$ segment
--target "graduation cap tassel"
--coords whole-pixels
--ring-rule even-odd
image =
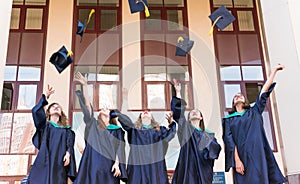
[[[211,27],[209,32],[209,36],[213,36],[212,35],[214,28],[214,27],[219,20],[220,18],[221,20],[222,16],[218,16],[216,20],[214,21],[212,26]]]
[[[87,26],[89,23],[92,16],[95,12],[94,8],[93,10],[92,8],[91,10],[88,17],[87,21],[85,23],[85,27],[84,32],[86,30]]]
[[[73,52],[72,51],[68,51],[67,56],[68,57],[73,55]]]
[[[181,35],[180,37],[178,37],[177,43],[185,41],[184,40],[184,39]]]
[[[149,10],[147,6],[143,0],[137,0],[136,3],[140,2],[143,3],[144,6],[145,16],[148,17],[150,16],[150,14]]]

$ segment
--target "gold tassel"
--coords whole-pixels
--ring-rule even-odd
[[[218,16],[216,20],[214,21],[212,26],[211,27],[209,32],[209,36],[212,36],[214,29],[214,27],[219,20],[221,17],[222,19],[222,16]]]
[[[184,39],[181,35],[180,37],[178,37],[177,43],[185,41],[184,40]]]
[[[84,32],[86,30],[87,26],[89,23],[92,16],[95,12],[94,8],[93,10],[92,8],[89,14],[88,19],[85,25]]]
[[[74,55],[73,54],[72,50],[71,52],[70,50],[67,54],[67,57]]]
[[[140,2],[143,3],[144,7],[145,11],[144,9],[145,13],[145,16],[148,17],[150,16],[150,14],[149,10],[147,6],[144,2],[143,0],[140,0],[136,2]]]

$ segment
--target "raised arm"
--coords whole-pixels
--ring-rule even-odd
[[[179,125],[180,127],[184,120],[185,121],[186,121],[184,115],[184,114],[186,107],[187,104],[186,103],[182,98],[181,100],[181,84],[175,79],[173,79],[174,87],[176,93],[176,97],[172,97],[171,105],[171,109],[173,113],[173,118]]]
[[[114,110],[113,114],[114,112],[118,118],[118,120],[123,128],[124,130],[129,131],[133,128],[134,128],[134,125],[132,121],[127,115],[123,114],[119,111],[118,110]]]
[[[258,111],[259,113],[263,113],[264,109],[266,105],[267,100],[270,95],[270,94],[274,88],[276,84],[276,83],[273,82],[276,74],[279,70],[283,70],[284,69],[284,65],[279,65],[281,64],[277,65],[271,73],[267,80],[263,86],[261,91],[258,96],[256,102],[254,106],[254,109]]]
[[[82,86],[82,91],[84,99],[84,103],[87,110],[89,111],[91,117],[92,114],[91,103],[90,103],[88,94],[87,81],[87,75],[86,73],[84,77],[80,72],[77,72],[75,75],[75,81],[79,82]]]
[[[276,66],[273,70],[265,83],[262,88],[261,93],[261,94],[268,91],[273,82],[276,75],[278,71],[282,70],[286,67],[284,65],[280,64]]]

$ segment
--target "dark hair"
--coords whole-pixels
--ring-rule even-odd
[[[246,96],[245,96],[241,93],[236,93],[238,94],[242,94],[244,96],[245,100],[245,102],[243,104],[243,108],[245,109],[249,109],[250,108],[250,104],[249,101]],[[236,112],[237,111],[234,103],[234,96],[232,102],[232,108],[227,112],[230,114],[232,114]]]
[[[154,117],[151,115],[152,119],[151,117],[151,121],[150,125],[157,131],[161,130],[160,129],[159,123],[155,121]],[[141,117],[142,113],[140,113],[138,118],[134,124],[135,127],[139,129],[141,129],[143,125],[142,123],[142,119]]]
[[[100,113],[99,112],[98,119],[98,126],[99,128],[104,130],[105,128],[106,130],[106,126],[104,121],[102,120],[100,115],[102,114]],[[109,120],[109,124],[118,125],[117,120],[116,118],[113,118]]]
[[[198,109],[194,109],[197,110],[200,112],[200,117],[201,115],[202,119],[201,121],[200,119],[199,126],[202,130],[204,133],[205,129],[204,118],[200,110]],[[188,114],[188,121],[190,122],[189,118],[190,120],[190,116],[191,110]]]
[[[61,116],[59,118],[59,124],[64,126],[65,128],[68,124],[68,119],[64,112],[63,111],[61,107]],[[57,103],[53,103],[49,105],[46,111],[46,117],[49,122],[51,116],[50,113],[50,108],[55,105],[57,105],[61,106]]]

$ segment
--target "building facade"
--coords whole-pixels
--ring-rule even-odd
[[[59,102],[67,113],[71,124],[76,133],[76,154],[78,162],[84,145],[83,136],[82,114],[74,91],[80,89],[80,85],[73,81],[74,72],[87,73],[90,98],[95,110],[105,107],[121,109],[131,116],[136,117],[141,111],[148,110],[152,111],[156,119],[163,124],[167,123],[163,118],[170,109],[170,100],[174,93],[169,82],[175,77],[183,83],[183,97],[188,103],[187,109],[199,108],[203,113],[207,128],[215,132],[218,140],[222,146],[222,134],[221,119],[230,109],[233,95],[238,92],[245,93],[251,103],[255,102],[256,96],[271,70],[279,63],[284,64],[287,68],[276,76],[277,85],[263,114],[266,133],[271,147],[282,171],[288,178],[290,183],[300,183],[300,150],[295,142],[300,136],[297,131],[300,127],[296,116],[299,111],[296,104],[300,103],[297,91],[300,87],[300,64],[298,56],[300,52],[300,25],[297,20],[300,3],[295,0],[275,0],[271,1],[249,0],[148,0],[150,17],[146,18],[143,12],[131,14],[127,0],[8,0],[0,2],[0,20],[2,29],[0,51],[0,97],[1,101],[0,120],[0,184],[18,183],[29,171],[37,152],[31,143],[31,138],[35,130],[31,115],[31,109],[46,90],[48,84],[54,87],[55,93],[50,101]],[[235,16],[236,20],[222,31],[215,28],[212,36],[208,34],[212,24],[208,16],[221,5],[225,5],[228,10]],[[48,60],[62,45],[73,52],[74,62],[60,74]],[[188,36],[195,43],[187,57],[175,56],[177,40],[181,36]],[[166,158],[170,175],[175,168],[180,147],[176,138],[171,142]],[[84,23],[91,9],[95,11],[82,38],[76,34],[78,20]],[[224,152],[222,151],[214,167],[214,172],[224,172]],[[225,173],[226,183],[232,183],[232,173]]]

